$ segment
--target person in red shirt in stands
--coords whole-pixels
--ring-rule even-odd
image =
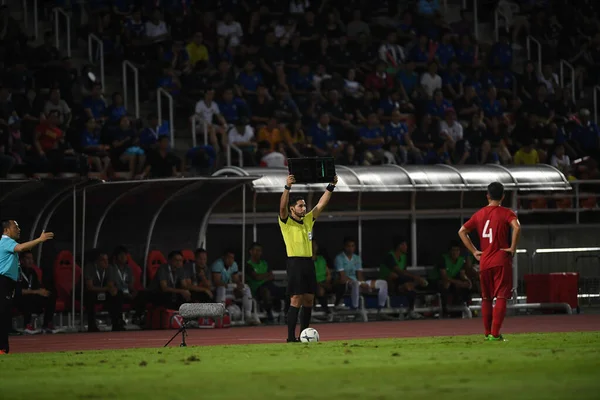
[[[39,166],[44,170],[48,170],[54,174],[60,173],[68,166],[72,166],[73,162],[77,164],[77,158],[75,152],[65,140],[64,132],[59,128],[60,118],[60,113],[55,110],[47,114],[47,119],[43,121],[36,127],[35,132],[34,147],[40,160]]]
[[[459,230],[459,235],[463,243],[480,263],[480,281],[482,301],[482,318],[484,323],[486,340],[493,341],[504,341],[500,331],[506,312],[507,300],[511,298],[513,284],[512,265],[512,259],[516,252],[518,241],[520,237],[520,223],[515,213],[511,210],[501,206],[504,196],[504,186],[498,182],[494,182],[488,185],[487,193],[488,205],[475,213]],[[469,233],[475,230],[479,233],[481,251],[476,249],[469,237]],[[509,233],[512,228],[512,238],[509,243]],[[493,307],[493,298],[496,298],[496,303]]]

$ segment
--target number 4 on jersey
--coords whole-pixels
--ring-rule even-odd
[[[489,228],[490,220],[486,220],[485,224],[483,229],[482,238],[486,238],[488,239],[490,244],[493,242],[493,236],[492,229],[490,226]]]

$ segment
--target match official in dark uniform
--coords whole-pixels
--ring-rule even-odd
[[[2,220],[0,224],[2,228],[2,236],[0,240],[0,354],[7,354],[9,351],[9,345],[8,338],[12,320],[11,311],[11,305],[19,275],[19,258],[18,253],[29,250],[41,243],[53,238],[55,234],[48,232],[43,232],[39,238],[22,244],[16,242],[20,237],[20,229],[16,221],[12,220]]]
[[[300,306],[303,310],[301,324],[301,331],[307,328],[310,324],[315,293],[317,292],[317,284],[315,268],[312,258],[312,243],[314,222],[326,206],[337,183],[337,176],[334,177],[333,182],[328,185],[326,190],[315,207],[307,213],[306,203],[303,197],[297,196],[290,198],[289,193],[295,181],[294,175],[289,175],[280,201],[279,214],[279,224],[285,244],[288,258],[287,263],[287,276],[288,280],[287,293],[290,297],[290,307],[287,315],[288,333],[287,342],[298,342],[299,340],[296,335],[296,327]]]

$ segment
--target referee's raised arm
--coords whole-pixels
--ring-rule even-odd
[[[295,178],[294,175],[288,175],[287,179],[286,184],[280,200],[279,214],[280,220],[285,221],[288,217],[289,193],[292,186],[295,182]]]
[[[313,208],[312,213],[314,219],[317,219],[320,214],[324,209],[328,203],[331,197],[333,191],[338,181],[338,178],[336,174],[331,182],[327,187],[325,192],[324,192],[316,206]]]

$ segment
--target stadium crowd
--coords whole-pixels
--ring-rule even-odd
[[[385,163],[510,164],[550,163],[570,176],[583,179],[596,177],[600,142],[600,130],[593,120],[596,111],[577,106],[590,98],[588,87],[598,84],[600,33],[595,2],[537,0],[519,1],[519,13],[511,16],[507,30],[500,28],[499,40],[492,44],[475,41],[472,10],[461,10],[461,21],[450,24],[444,20],[441,0],[381,1],[375,6],[366,1],[307,0],[121,1],[98,0],[85,5],[89,23],[76,28],[77,37],[85,40],[90,32],[99,36],[104,44],[108,78],[125,58],[140,67],[142,101],[153,102],[160,86],[174,97],[178,124],[188,131],[196,123],[200,144],[206,134],[208,143],[194,148],[170,149],[167,122],[159,124],[156,112],[139,121],[124,106],[122,93],[104,93],[103,84],[88,74],[94,67],[85,64],[79,72],[54,45],[52,32],[45,33],[43,45],[32,47],[22,29],[3,7],[1,17],[0,53],[3,64],[0,92],[0,177],[15,173],[86,174],[90,171],[113,179],[116,171],[125,171],[129,177],[147,178],[210,172],[225,163],[229,144],[241,148],[245,165],[285,166],[286,157],[331,155],[345,165],[369,165]],[[543,60],[527,60],[521,73],[515,69],[516,52],[522,52],[527,35],[531,35],[543,45]],[[576,87],[562,86],[557,73],[560,60],[569,61],[576,69]],[[495,7],[506,7],[506,1],[489,1],[479,8],[479,21],[492,20]],[[72,13],[80,13],[79,5],[73,5]]]

